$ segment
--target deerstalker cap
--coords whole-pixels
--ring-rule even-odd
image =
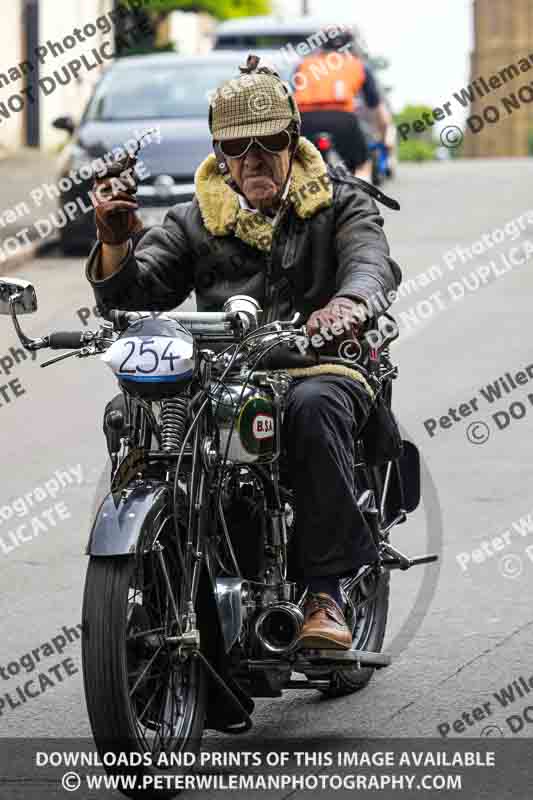
[[[288,128],[292,121],[299,125],[301,120],[297,106],[280,77],[274,72],[262,67],[257,70],[259,59],[255,56],[249,55],[246,67],[241,67],[241,75],[222,83],[211,97],[209,112],[209,123],[211,134],[215,140],[223,140],[253,136],[261,136],[274,134]]]

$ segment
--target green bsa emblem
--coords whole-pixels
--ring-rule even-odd
[[[244,404],[238,419],[238,429],[242,445],[247,452],[259,456],[271,456],[275,446],[275,423],[272,403],[268,399],[260,397],[252,397]]]

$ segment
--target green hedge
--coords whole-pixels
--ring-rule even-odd
[[[398,146],[398,157],[400,161],[409,161],[420,162],[435,159],[435,152],[438,146],[425,140],[413,139],[406,141],[400,142]]]

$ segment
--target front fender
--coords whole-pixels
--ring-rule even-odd
[[[129,485],[126,490],[108,494],[100,507],[93,524],[86,550],[86,554],[93,556],[131,555],[138,551],[140,541],[143,547],[149,547],[153,538],[159,529],[166,515],[170,515],[170,507],[169,503],[170,491],[166,484],[156,481],[141,481]]]
[[[150,482],[140,481],[129,485],[127,490],[108,494],[99,509],[94,522],[86,550],[87,555],[104,557],[136,554],[140,549],[149,550],[153,540],[166,517],[170,516],[170,491],[168,485],[161,482]],[[225,652],[229,651],[239,635],[243,624],[241,592],[242,588],[242,578],[215,578],[207,569],[207,575],[215,603],[221,635],[221,643]]]
[[[128,556],[150,548],[156,535],[164,521],[170,514],[170,489],[165,483],[140,481],[129,485],[126,491],[107,494],[95,518],[85,553],[91,556]],[[252,714],[254,703],[229,674],[226,654],[238,635],[242,622],[240,608],[240,596],[241,580],[214,580],[205,566],[201,571],[197,603],[198,621],[203,653],[235,695],[248,714]],[[240,725],[245,721],[233,704],[229,703],[227,695],[213,679],[208,676],[208,703],[209,713],[205,726],[218,730],[226,730],[228,725]]]

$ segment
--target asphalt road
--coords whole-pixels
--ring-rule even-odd
[[[402,267],[408,290],[393,309],[404,333],[393,351],[401,373],[395,387],[395,409],[406,433],[420,448],[424,466],[423,505],[406,524],[397,528],[391,540],[409,555],[439,548],[441,564],[393,574],[388,644],[396,656],[391,667],[376,674],[369,686],[358,695],[325,703],[316,693],[292,692],[280,700],[258,700],[253,732],[238,741],[242,749],[253,749],[254,742],[290,735],[325,743],[364,737],[457,737],[502,735],[506,738],[532,736],[531,723],[505,721],[512,714],[519,716],[528,702],[526,690],[505,709],[494,695],[509,683],[533,676],[533,515],[531,477],[533,470],[533,366],[533,351],[529,338],[533,276],[529,260],[533,251],[533,202],[530,197],[531,162],[498,160],[404,167],[396,180],[384,189],[401,201],[401,212],[383,211],[393,255]],[[90,735],[82,686],[79,641],[60,630],[78,624],[87,558],[83,555],[98,483],[107,459],[101,425],[104,403],[114,392],[113,376],[99,360],[72,360],[43,370],[28,360],[11,366],[3,359],[18,342],[7,317],[1,323],[0,386],[1,435],[0,572],[3,617],[0,650],[0,732],[5,737],[82,737]],[[78,308],[92,306],[91,291],[83,276],[83,260],[65,259],[54,253],[21,267],[17,274],[32,281],[37,289],[40,311],[24,320],[27,333],[38,336],[55,328],[79,328]],[[45,667],[63,662],[45,691],[13,708],[3,696],[36,675],[30,657],[12,676],[6,666],[58,636]],[[479,391],[508,373],[497,399]]]

